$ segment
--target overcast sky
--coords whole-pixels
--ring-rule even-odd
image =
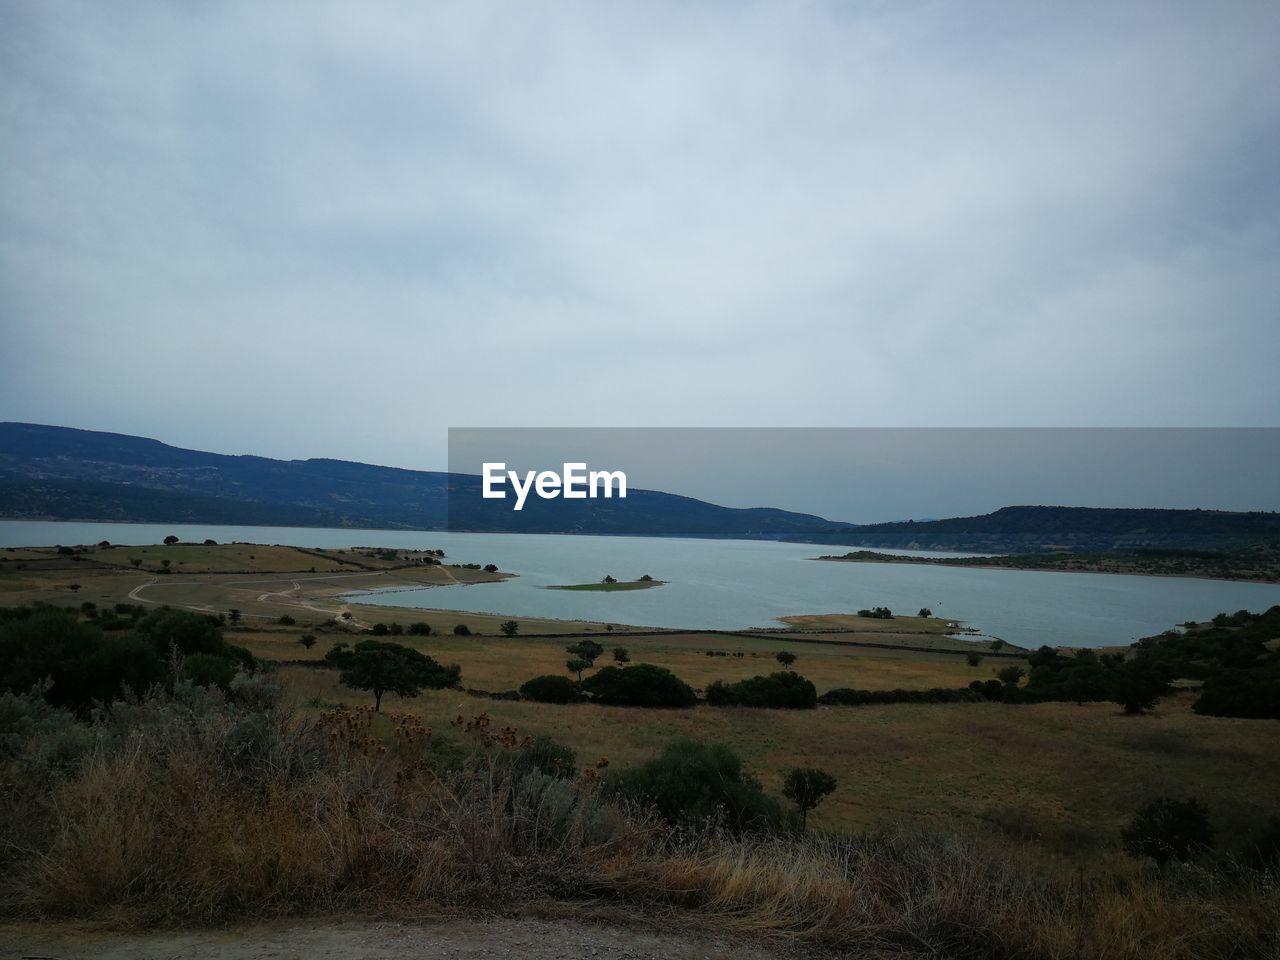
[[[445,467],[447,426],[1277,425],[1280,394],[1280,6],[1274,2],[1038,3],[551,3],[87,2],[2,0],[0,13],[0,417],[146,435],[182,446],[283,457],[331,456],[419,468]]]

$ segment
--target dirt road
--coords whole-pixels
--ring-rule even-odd
[[[122,934],[95,934],[72,928],[0,927],[0,960],[217,960],[484,960],[749,960],[777,960],[798,955],[757,946],[707,938],[560,921],[495,919],[491,922],[451,920],[433,924],[353,923],[320,924],[297,921],[200,932]]]

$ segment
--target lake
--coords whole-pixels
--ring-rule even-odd
[[[362,602],[520,616],[590,620],[660,627],[731,629],[777,625],[774,618],[786,615],[853,611],[863,607],[886,606],[901,613],[915,613],[921,606],[1022,646],[1123,644],[1189,620],[1244,608],[1260,611],[1280,602],[1280,585],[1191,579],[874,564],[818,562],[808,559],[835,547],[757,541],[497,534],[164,524],[133,524],[0,521],[0,547],[89,543],[152,544],[172,533],[184,540],[217,540],[319,547],[374,546],[445,549],[450,563],[493,563],[519,577],[500,583],[383,592],[359,597]],[[548,585],[594,582],[608,574],[625,581],[647,574],[670,583],[654,589],[608,593],[546,590]]]

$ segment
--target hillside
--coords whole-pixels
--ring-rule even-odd
[[[810,542],[877,548],[1031,553],[1049,551],[1095,552],[1161,549],[1220,550],[1280,541],[1280,513],[1232,512],[1210,510],[1120,509],[1049,506],[1009,506],[981,516],[913,522],[882,523],[826,532],[813,537],[798,538]]]
[[[173,447],[154,440],[125,435],[20,423],[0,423],[0,517],[15,519],[96,520],[143,522],[188,522],[393,529],[456,530],[670,536],[711,536],[775,539],[846,526],[815,516],[772,509],[734,509],[657,491],[631,490],[626,500],[544,501],[533,498],[519,514],[504,503],[479,499],[479,477],[393,468],[331,459],[279,460],[255,456],[228,456]]]

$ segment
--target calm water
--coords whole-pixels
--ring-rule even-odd
[[[1202,580],[891,565],[821,563],[806,559],[833,548],[767,542],[294,528],[0,521],[0,546],[94,543],[104,539],[123,544],[159,543],[170,533],[186,540],[240,541],[318,547],[383,546],[401,548],[443,548],[452,562],[494,563],[520,577],[500,583],[389,592],[366,596],[364,602],[526,616],[607,621],[652,626],[731,629],[775,625],[774,618],[788,614],[846,612],[878,604],[909,614],[926,605],[937,615],[964,621],[986,633],[1023,645],[1125,643],[1185,621],[1243,608],[1260,610],[1280,602],[1280,586]],[[608,573],[624,581],[647,573],[670,584],[655,589],[613,593],[553,591],[544,586],[597,581]]]

